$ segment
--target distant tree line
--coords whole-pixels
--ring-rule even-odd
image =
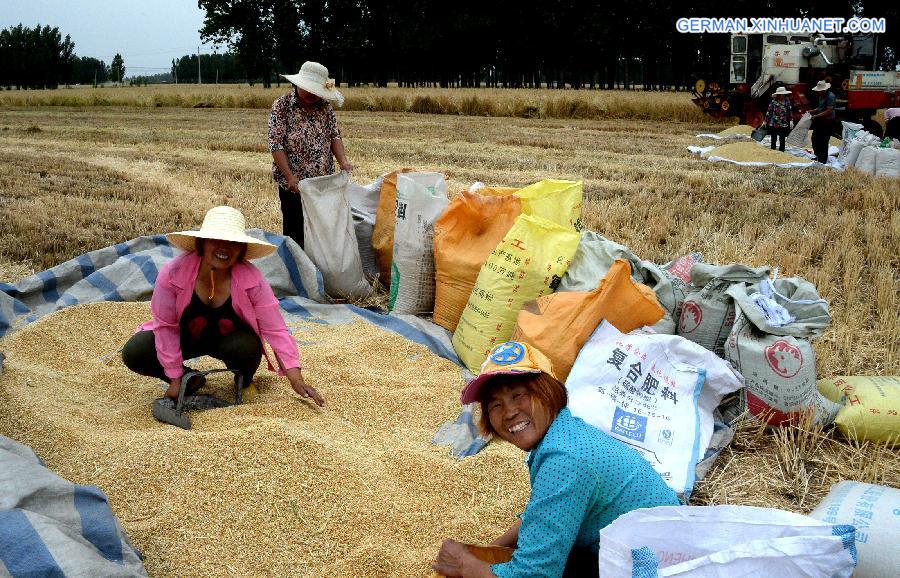
[[[0,31],[0,85],[6,88],[33,89],[56,88],[61,85],[80,84],[101,84],[111,80],[122,81],[125,71],[124,62],[120,54],[116,54],[111,65],[92,57],[80,57],[75,54],[75,45],[68,34],[63,38],[58,28],[38,24],[33,29],[20,24]]]
[[[681,34],[674,29],[677,18],[714,15],[718,17],[805,16],[849,17],[854,15],[886,18],[888,34],[881,34],[879,48],[884,66],[894,68],[900,48],[900,3],[883,0],[820,0],[793,4],[771,0],[698,1],[677,5],[659,0],[604,3],[582,0],[331,0],[198,0],[206,15],[200,35],[206,40],[229,44],[250,82],[258,78],[267,87],[278,73],[296,72],[305,59],[323,62],[337,81],[351,85],[364,83],[382,85],[392,80],[404,86],[579,87],[642,87],[647,89],[691,86],[696,77],[723,78],[727,77],[729,34]]]
[[[217,54],[203,54],[199,55],[200,65],[199,69],[200,79],[203,83],[225,83],[244,82],[247,78],[246,70],[242,65],[236,54],[231,53]],[[188,83],[198,83],[198,55],[186,55],[172,61],[171,73],[167,75],[169,82]]]

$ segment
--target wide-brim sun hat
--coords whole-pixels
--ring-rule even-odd
[[[333,103],[339,107],[343,105],[344,99],[343,95],[335,88],[335,80],[329,77],[327,68],[321,64],[316,62],[308,61],[302,65],[300,70],[297,74],[289,75],[282,74],[281,76],[296,86],[323,99]]]
[[[821,80],[817,82],[816,86],[812,88],[812,91],[814,91],[818,92],[828,90],[831,86],[831,84],[823,80]]]
[[[246,222],[242,213],[233,207],[225,206],[218,206],[207,211],[202,224],[199,230],[175,232],[167,234],[167,238],[171,244],[188,252],[196,251],[198,238],[228,241],[246,244],[247,248],[244,258],[249,260],[263,257],[270,254],[276,250],[275,245],[255,238],[246,234]]]
[[[461,403],[466,404],[479,401],[484,385],[489,381],[499,376],[545,373],[555,378],[551,362],[544,354],[535,348],[523,342],[509,341],[498,345],[492,349],[484,363],[482,364],[480,374],[467,384],[461,394]]]
[[[787,90],[785,87],[781,86],[773,93],[773,96],[780,95],[791,95],[792,93],[793,92]]]

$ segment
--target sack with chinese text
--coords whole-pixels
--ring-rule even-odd
[[[447,189],[443,174],[408,173],[397,176],[397,198],[395,234],[389,303],[389,309],[395,313],[418,315],[432,312],[434,303],[435,277],[433,250],[433,240],[434,222],[448,206]]]
[[[678,258],[664,265],[658,265],[649,261],[642,261],[638,271],[638,278],[643,278],[643,282],[655,291],[660,303],[672,319],[673,334],[674,328],[680,318],[681,310],[690,282],[690,272],[694,265],[703,262],[703,254],[696,252]]]
[[[623,515],[600,531],[599,560],[603,578],[665,577],[694,578],[758,577],[771,576],[781,578],[850,578],[856,565],[853,526],[828,524],[807,516],[770,508],[724,505],[720,506],[666,506],[634,510]]]
[[[379,281],[387,287],[390,283],[391,265],[393,257],[394,231],[396,220],[396,209],[397,175],[403,173],[408,173],[413,170],[405,168],[386,174],[382,180],[372,237],[372,244],[379,272]]]
[[[554,291],[558,286],[576,250],[580,235],[572,229],[568,229],[542,218],[521,214],[516,219],[512,227],[481,267],[474,287],[459,322],[452,341],[455,350],[463,362],[472,372],[477,374],[483,361],[494,346],[509,340],[513,332],[517,316],[524,303]]]
[[[847,438],[885,443],[900,442],[900,376],[838,376],[830,379],[822,379],[817,382],[818,391],[831,401],[841,405],[835,420],[835,425]]]
[[[893,578],[900,567],[900,550],[897,546],[900,541],[900,490],[883,486],[853,481],[842,481],[832,486],[828,494],[809,516],[831,524],[853,525],[856,529],[856,544],[858,560],[855,576],[859,578]]]
[[[742,379],[729,364],[702,347],[679,336],[651,334],[640,331],[624,334],[604,320],[580,351],[566,382],[571,413],[638,450],[673,490],[686,497],[691,493],[695,479],[695,466],[703,459],[714,430],[713,412],[725,395],[742,387]]]
[[[735,309],[733,300],[726,292],[727,288],[738,282],[747,283],[752,288],[761,280],[768,277],[771,269],[767,267],[751,268],[744,265],[735,264],[722,266],[699,263],[691,268],[691,285],[686,293],[677,330],[678,334],[714,352],[720,357],[724,357],[724,346],[733,325],[735,317]]]
[[[433,322],[453,332],[470,296],[481,267],[512,226],[521,211],[521,201],[513,196],[484,196],[479,193],[464,191],[454,197],[447,209],[435,223],[434,242],[435,279],[436,279]]]
[[[726,344],[725,356],[745,378],[746,382],[742,404],[752,415],[773,425],[781,425],[795,421],[805,414],[814,413],[817,422],[826,424],[832,421],[839,407],[819,394],[816,387],[816,367],[815,354],[811,341],[820,336],[831,320],[827,303],[820,297],[812,284],[799,277],[760,281],[757,291],[743,283],[732,285],[726,292],[734,299],[738,314]]]
[[[345,195],[345,191],[350,179],[350,173],[342,172],[336,174],[305,179],[299,183],[301,201],[304,213],[304,251],[321,271],[326,292],[331,296],[343,298],[364,298],[372,292],[372,287],[366,279],[363,269],[351,213],[351,207]]]
[[[384,176],[383,175],[367,186],[352,182],[348,183],[345,193],[346,198],[350,204],[352,217],[363,270],[368,279],[373,279],[378,276],[378,270],[372,245],[372,239],[377,209],[380,197],[380,191]]]
[[[522,200],[522,213],[547,219],[563,227],[581,230],[581,217],[583,205],[583,182],[570,181],[551,179],[545,179],[521,189],[514,193],[516,197]]]
[[[606,319],[621,332],[625,333],[655,323],[662,317],[664,312],[653,291],[644,285],[633,282],[629,262],[618,258],[593,291],[556,292],[525,304],[519,314],[512,340],[525,342],[535,347],[550,359],[556,379],[564,382],[580,350],[602,320]]]

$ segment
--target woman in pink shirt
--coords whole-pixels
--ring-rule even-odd
[[[263,347],[263,340],[269,343],[275,354],[279,375],[285,375],[298,395],[311,398],[320,406],[325,403],[316,390],[306,384],[302,375],[298,349],[281,316],[278,301],[261,272],[248,261],[274,252],[275,246],[247,235],[244,216],[235,208],[220,206],[209,210],[199,231],[184,231],[167,235],[169,242],[187,252],[168,262],[159,272],[151,300],[152,320],[140,327],[123,348],[122,357],[126,366],[138,374],[160,378],[168,384],[166,397],[177,399],[183,374],[190,370],[183,365],[184,359],[207,355],[222,360],[229,369],[238,370],[243,374],[245,384],[249,384],[265,354],[270,370],[276,369]],[[205,378],[198,375],[188,385],[185,395],[192,395],[205,384]]]

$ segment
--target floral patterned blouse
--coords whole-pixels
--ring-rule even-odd
[[[337,124],[335,114],[331,104],[324,101],[310,109],[304,108],[295,90],[278,98],[273,104],[268,123],[268,147],[270,152],[281,150],[286,152],[290,169],[294,175],[300,179],[326,175],[334,173],[334,161],[331,149],[332,141],[341,137]],[[287,188],[287,178],[281,172],[273,160],[272,171],[273,178],[280,187]]]
[[[768,126],[776,128],[789,128],[791,120],[792,112],[791,102],[787,99],[779,101],[773,97],[769,104],[765,119]]]

